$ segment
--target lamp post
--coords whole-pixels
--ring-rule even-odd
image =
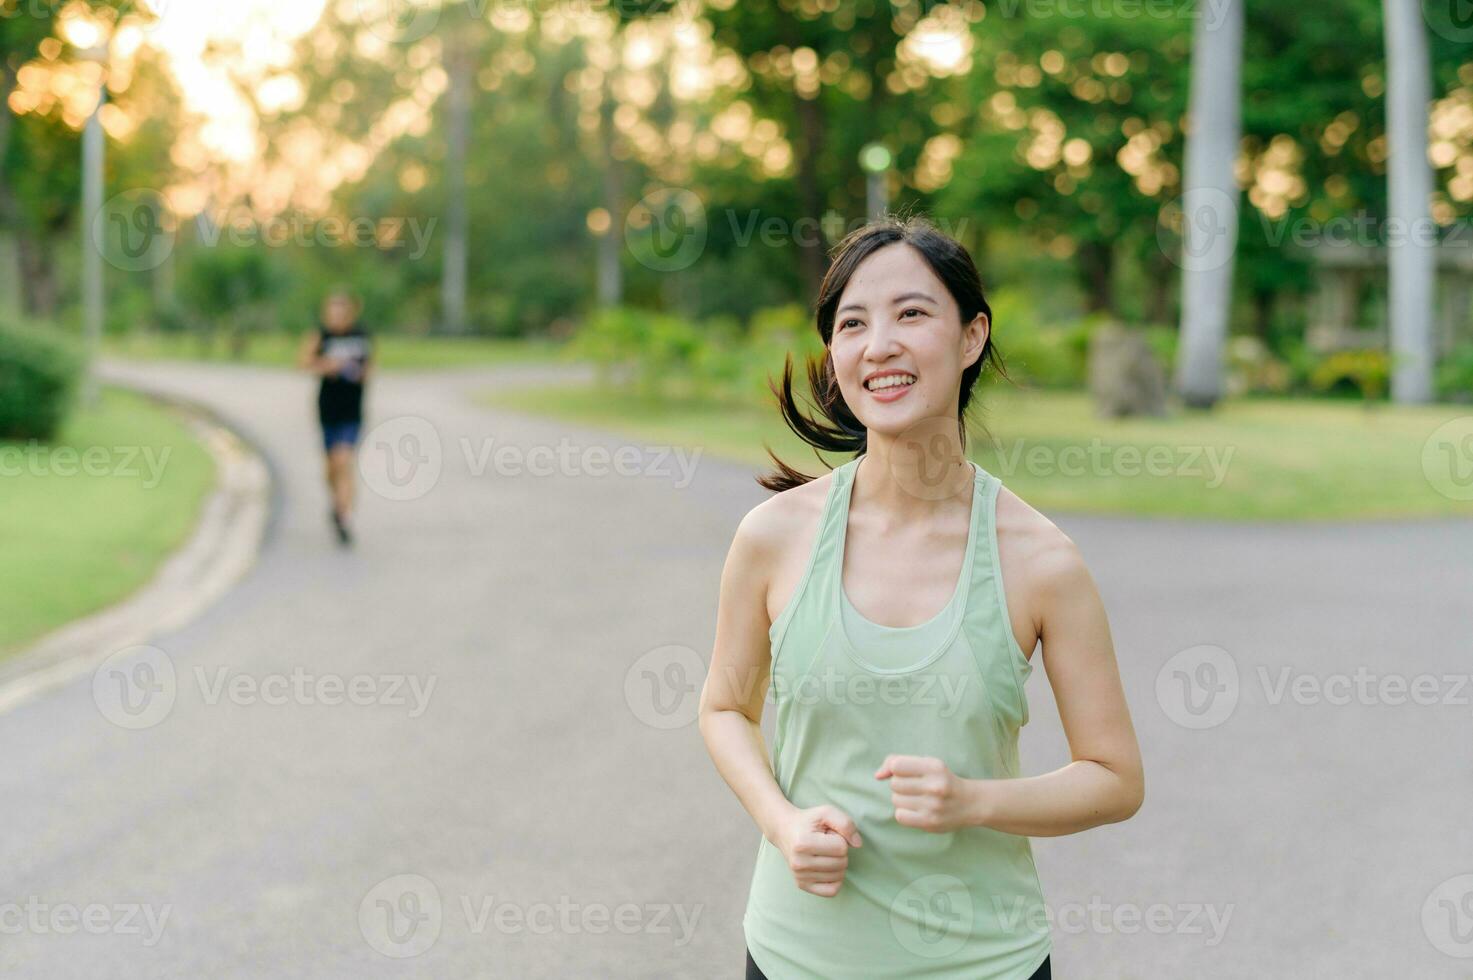
[[[104,316],[104,274],[102,249],[88,230],[103,207],[103,192],[105,143],[100,114],[106,102],[106,70],[109,54],[108,43],[104,40],[81,50],[81,58],[99,65],[102,69],[96,104],[85,125],[82,142],[83,223],[83,291],[84,339],[88,360],[88,368],[82,382],[82,400],[84,405],[95,406],[98,396],[98,386],[95,363],[100,347]]]
[[[888,148],[881,143],[873,142],[865,145],[860,151],[859,162],[866,175],[867,216],[871,221],[883,216],[888,208],[888,192],[887,175],[892,163],[892,155]]]

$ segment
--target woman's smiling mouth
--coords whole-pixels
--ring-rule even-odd
[[[917,380],[915,375],[902,371],[886,371],[874,373],[863,380],[863,387],[877,400],[883,402],[892,402],[904,396]]]

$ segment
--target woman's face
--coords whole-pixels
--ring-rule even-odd
[[[854,415],[871,432],[896,438],[929,420],[955,421],[958,408],[961,372],[980,356],[990,328],[986,317],[979,313],[964,331],[956,301],[917,250],[898,241],[875,251],[858,266],[840,295],[829,350],[842,395]]]
[[[353,301],[347,296],[337,295],[328,298],[325,302],[323,309],[323,322],[331,330],[345,330],[351,327],[354,320],[355,310]]]

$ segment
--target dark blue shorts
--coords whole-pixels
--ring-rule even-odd
[[[361,422],[322,423],[324,449],[329,450],[339,445],[356,446],[360,438]]]

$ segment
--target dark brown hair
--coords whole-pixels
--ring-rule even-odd
[[[846,405],[835,375],[830,351],[836,309],[844,289],[860,264],[880,248],[901,241],[917,250],[956,301],[963,327],[980,313],[993,320],[977,268],[964,246],[937,229],[923,216],[898,217],[893,215],[874,220],[850,233],[831,250],[831,263],[823,280],[815,307],[815,324],[826,349],[821,361],[805,360],[812,403],[821,417],[806,416],[793,395],[793,355],[786,356],[781,384],[768,380],[787,426],[813,449],[858,456],[867,450],[867,431]],[[964,448],[966,444],[966,413],[974,386],[988,360],[1005,377],[1002,364],[993,342],[991,328],[980,358],[961,372],[958,419]],[[756,478],[761,486],[779,493],[815,479],[790,467],[763,444],[778,470]]]

